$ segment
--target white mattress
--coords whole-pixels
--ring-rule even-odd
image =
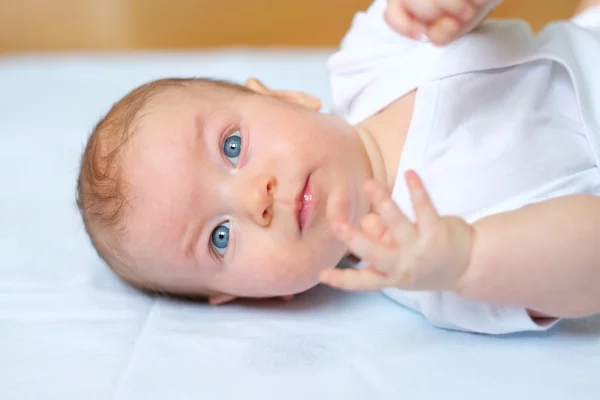
[[[122,285],[97,258],[87,241],[74,202],[75,179],[82,145],[95,122],[121,94],[149,79],[167,76],[211,76],[242,81],[253,74],[276,88],[300,89],[324,97],[328,109],[327,80],[324,68],[327,52],[259,52],[234,50],[212,53],[0,57],[0,399],[291,399],[578,399],[600,399],[600,318],[564,322],[548,333],[490,337],[446,331],[429,326],[423,318],[396,305],[378,293],[350,294],[319,287],[290,303],[255,301],[219,307],[148,297]]]

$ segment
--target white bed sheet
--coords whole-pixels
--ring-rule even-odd
[[[120,95],[146,80],[167,76],[213,76],[241,81],[255,75],[274,87],[304,90],[324,98],[328,109],[327,80],[324,68],[327,52],[313,51],[298,52],[286,51],[258,52],[236,49],[224,51],[187,54],[125,54],[0,57],[0,399],[303,399],[600,399],[600,319],[564,322],[548,333],[490,337],[446,331],[429,326],[420,316],[401,308],[380,294],[348,294],[320,287],[287,304],[269,301],[244,302],[217,308],[206,305],[145,296],[121,284],[99,261],[87,241],[74,202],[75,179],[82,146],[94,123]]]

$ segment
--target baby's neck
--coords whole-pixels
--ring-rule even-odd
[[[374,179],[384,184],[389,188],[393,188],[396,178],[398,168],[404,145],[410,125],[414,108],[416,94],[416,90],[396,100],[376,114],[368,118],[356,126],[361,136],[370,138],[371,144],[367,150],[372,166]],[[367,148],[369,143],[364,143]]]

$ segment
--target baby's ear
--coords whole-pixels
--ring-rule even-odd
[[[295,295],[283,295],[285,296],[280,296],[280,299],[285,302],[289,302],[289,301],[293,300],[294,296]]]
[[[217,295],[209,296],[208,301],[209,299],[209,304],[214,305],[220,305],[231,302],[237,299],[237,297],[235,296],[220,294],[222,295]]]
[[[281,99],[287,101],[318,111],[321,109],[322,105],[321,101],[317,98],[307,93],[294,91],[272,90],[267,87],[255,78],[251,78],[246,81],[245,86],[249,89],[261,94],[273,96]]]
[[[287,101],[306,107],[315,111],[319,111],[322,105],[321,101],[317,98],[309,94],[303,92],[291,91],[271,91],[271,95],[272,95],[281,99]]]
[[[261,94],[270,94],[271,90],[256,78],[249,78],[246,82],[244,86],[248,89]]]

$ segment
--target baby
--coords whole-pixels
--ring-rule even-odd
[[[239,297],[282,297],[287,299],[322,282],[345,290],[381,290],[399,303],[423,313],[433,324],[444,328],[490,333],[548,329],[559,318],[579,317],[600,312],[600,260],[595,252],[600,216],[600,80],[596,71],[600,56],[600,10],[594,7],[569,22],[556,23],[535,36],[520,22],[481,21],[498,1],[376,1],[365,13],[358,13],[338,52],[328,61],[335,114],[319,114],[320,100],[304,93],[271,90],[252,78],[244,86],[211,79],[162,79],[139,87],[121,99],[95,127],[84,152],[78,184],[78,201],[88,233],[98,253],[119,276],[138,288],[153,292],[207,297],[212,304],[221,304]],[[331,269],[349,252],[363,260],[355,269]]]

